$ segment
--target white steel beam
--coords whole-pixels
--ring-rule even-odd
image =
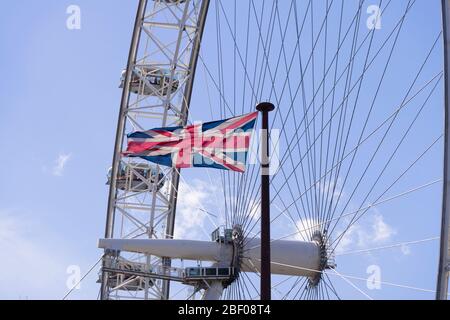
[[[444,175],[443,198],[441,233],[440,254],[438,275],[437,292],[436,298],[439,300],[446,300],[448,297],[448,287],[450,267],[450,180],[450,0],[442,0],[443,33],[444,43],[444,52],[445,104],[444,108],[445,112],[445,128]]]
[[[233,246],[210,241],[177,240],[167,239],[101,239],[98,244],[100,248],[114,250],[148,254],[153,256],[166,257],[173,259],[180,259],[198,261],[207,261],[227,265],[231,264],[233,257]],[[271,243],[272,262],[271,267],[272,274],[293,276],[314,277],[320,269],[321,255],[319,245],[315,242],[290,241],[284,240],[276,240]],[[252,239],[243,248],[244,256],[242,260],[241,270],[245,272],[258,272],[260,269],[261,254],[260,249],[260,239]]]

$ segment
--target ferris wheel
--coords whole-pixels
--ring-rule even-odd
[[[98,245],[105,250],[100,277],[102,299],[260,299],[261,257],[261,217],[259,139],[253,138],[253,150],[244,173],[207,169],[177,169],[123,156],[127,134],[164,127],[182,127],[196,122],[231,118],[254,111],[258,103],[270,100],[277,108],[270,114],[271,184],[271,292],[274,299],[316,299],[371,298],[379,292],[366,289],[367,278],[351,272],[369,265],[384,274],[371,282],[372,287],[392,287],[392,298],[447,298],[449,265],[449,218],[448,191],[449,107],[448,54],[447,49],[449,1],[442,0],[443,21],[428,21],[426,31],[420,33],[416,21],[424,22],[441,6],[420,0],[353,0],[289,1],[267,0],[226,1],[216,0],[139,0],[127,66],[119,82],[123,90],[112,166],[108,174],[109,194],[105,236]],[[437,266],[432,271],[420,262],[434,260]]]

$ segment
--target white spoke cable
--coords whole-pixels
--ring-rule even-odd
[[[433,293],[437,293],[436,292],[435,290],[427,289],[411,286],[382,281],[376,280],[374,280],[374,283],[390,286],[394,287],[407,289],[422,292]],[[317,270],[295,266],[271,261],[271,264],[287,267],[300,270],[313,272],[330,275],[337,275],[335,274]],[[347,275],[339,274],[340,277],[342,277],[353,280],[357,280],[366,282],[367,278],[353,276]],[[260,261],[260,258],[256,260]],[[450,293],[447,295],[450,296]]]
[[[421,240],[406,242],[391,245],[387,246],[380,247],[368,249],[366,249],[351,251],[335,254],[335,256],[342,256],[351,255],[355,254],[368,253],[381,250],[390,249],[407,246],[417,244],[421,244],[423,243],[435,241],[440,239],[440,237],[432,237],[434,238],[430,238]]]
[[[364,296],[368,299],[370,300],[374,300],[373,298],[369,296],[369,295],[359,288],[352,282],[347,278],[343,276],[334,269],[333,270],[337,276],[338,275],[341,278],[347,283]]]
[[[80,284],[96,267],[101,261],[102,261],[103,257],[102,255],[99,260],[90,268],[76,284],[70,289],[62,299],[62,300],[66,300],[66,299]]]
[[[201,212],[205,214],[211,224],[216,228],[218,228],[217,224],[211,219],[211,215],[204,207],[200,202],[200,208],[196,208]],[[181,174],[179,170],[175,168],[174,171],[175,169],[178,173],[182,181],[181,182],[189,189],[188,191],[192,193],[193,193],[193,189],[191,188],[190,183],[189,185]],[[203,226],[201,226],[202,228],[202,230],[207,237],[211,236],[209,234]],[[170,183],[173,186],[171,187],[175,187],[172,182],[171,180]]]
[[[343,218],[354,215],[359,212],[367,210],[388,202],[402,197],[421,190],[434,185],[443,181],[439,179],[420,186],[416,188],[411,189],[400,194],[385,199],[369,205],[356,211],[347,213],[341,216]],[[332,222],[338,220],[337,216],[336,218],[319,223],[312,226],[306,229],[299,231],[293,233],[270,241],[273,242],[286,239],[302,233],[302,232],[316,228],[321,226],[329,222]],[[282,213],[272,220],[272,223],[282,215],[284,214]],[[259,245],[248,249],[248,250],[255,249],[259,247]],[[257,232],[258,235],[261,232]]]

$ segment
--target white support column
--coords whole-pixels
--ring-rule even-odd
[[[436,298],[439,300],[446,300],[448,297],[448,289],[450,258],[449,250],[450,250],[450,192],[450,0],[442,0],[443,33],[444,43],[444,57],[445,91],[445,104],[444,108],[445,112],[445,138],[444,179],[443,200],[442,215],[441,236],[440,253],[438,277],[437,290]]]
[[[211,301],[215,301],[220,300],[221,297],[224,289],[222,282],[218,281],[214,281],[209,284],[209,288],[205,290],[205,292],[203,296],[203,300]]]
[[[112,173],[110,184],[106,218],[105,235],[106,238],[112,238],[114,235],[115,211],[115,203],[117,199],[117,178],[119,170],[120,158],[120,153],[122,149],[123,139],[126,119],[124,115],[130,100],[130,95],[131,71],[136,61],[137,54],[141,33],[141,27],[147,5],[147,0],[140,0],[138,6],[128,59],[127,66],[128,71],[125,80],[125,85],[122,94],[116,134],[113,158]],[[100,297],[103,301],[109,299],[108,273],[102,272]],[[103,267],[105,265],[103,260]]]

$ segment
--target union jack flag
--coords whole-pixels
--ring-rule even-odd
[[[258,112],[229,119],[181,127],[156,128],[143,132],[135,132],[128,135],[128,146],[123,155],[130,157],[138,157],[160,165],[178,168],[205,167],[240,172],[245,172],[245,168],[251,139],[253,133]]]

